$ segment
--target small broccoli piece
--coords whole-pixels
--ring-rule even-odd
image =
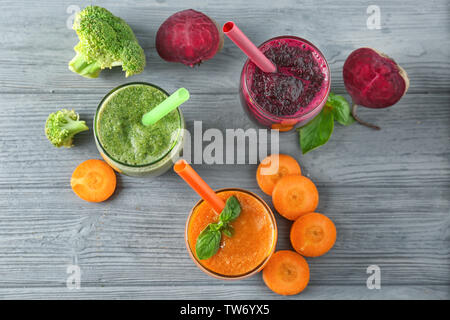
[[[66,147],[71,147],[74,145],[72,143],[74,135],[80,132],[88,130],[88,128],[85,121],[79,121],[79,115],[73,110],[70,111],[65,109],[63,109],[51,114],[48,117],[45,126],[45,133],[48,139],[54,146],[59,147],[63,146]]]
[[[144,51],[140,46],[130,26],[123,20],[102,7],[94,6],[88,6],[77,14],[74,20],[73,27],[77,34],[80,41],[74,48],[77,54],[69,63],[70,70],[88,78],[97,78],[102,69],[109,68],[116,66],[122,66],[122,70],[126,72],[126,77],[143,72],[146,63]]]

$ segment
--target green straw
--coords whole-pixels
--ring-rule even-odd
[[[142,120],[143,125],[150,126],[154,124],[170,112],[175,109],[183,103],[189,99],[190,95],[187,89],[183,88],[180,88],[152,110],[149,112],[143,115]]]

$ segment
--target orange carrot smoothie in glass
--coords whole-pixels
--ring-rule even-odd
[[[186,239],[189,253],[198,266],[208,274],[221,279],[239,279],[250,276],[262,269],[275,249],[277,237],[277,230],[275,218],[271,210],[263,200],[253,193],[240,189],[220,189],[215,193],[225,201],[232,196],[236,197],[241,207],[241,212],[238,218],[230,223],[234,229],[234,233],[231,238],[223,234],[219,250],[210,259],[198,260],[195,250],[196,242],[199,235],[209,224],[218,222],[220,213],[215,212],[207,202],[200,200],[192,210],[186,225]]]

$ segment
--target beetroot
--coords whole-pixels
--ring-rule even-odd
[[[178,12],[169,17],[160,27],[156,36],[156,49],[161,58],[170,62],[180,62],[191,67],[212,58],[223,46],[223,33],[214,20],[202,13],[191,9]]]
[[[355,119],[362,124],[376,129],[380,129],[379,127],[365,122],[358,118],[356,114],[356,110],[358,105],[370,108],[384,108],[389,107],[398,102],[408,89],[409,85],[409,80],[405,70],[395,63],[396,62],[384,54],[370,48],[359,48],[351,53],[346,60],[344,64],[343,71],[344,84],[353,101],[353,106],[352,113]]]

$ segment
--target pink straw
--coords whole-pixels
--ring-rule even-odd
[[[267,73],[272,73],[276,72],[276,66],[262,53],[232,21],[224,23],[223,32],[244,52],[252,62],[253,62],[263,71]]]

